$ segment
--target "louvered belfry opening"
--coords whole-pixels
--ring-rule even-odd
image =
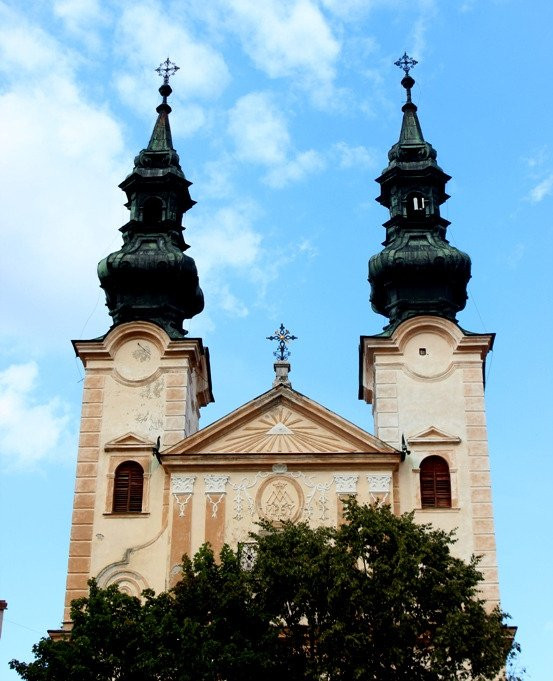
[[[115,472],[113,507],[113,512],[142,512],[143,480],[144,473],[140,464],[132,461],[128,461],[119,465]]]
[[[423,508],[451,508],[451,487],[449,467],[446,461],[442,458],[438,456],[431,456],[424,459],[421,464],[420,469],[421,504]]]

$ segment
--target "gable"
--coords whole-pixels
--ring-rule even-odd
[[[119,450],[144,450],[146,449],[151,451],[155,444],[154,442],[145,439],[133,433],[129,432],[106,443],[105,448],[106,451]]]
[[[300,453],[352,453],[356,452],[371,453],[396,453],[395,449],[377,438],[315,402],[288,387],[278,386],[216,422],[192,435],[163,452],[163,456],[172,454],[229,453],[253,454]]]
[[[449,434],[433,426],[432,426],[417,434],[408,437],[409,444],[457,444],[461,442],[461,439],[457,436]]]

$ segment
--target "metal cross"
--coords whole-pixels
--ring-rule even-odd
[[[409,57],[405,51],[404,55],[398,60],[393,64],[403,69],[406,75],[408,75],[410,70],[419,62]]]
[[[164,84],[169,84],[169,78],[174,75],[179,68],[175,63],[171,62],[168,57],[165,61],[160,64],[158,68],[155,69],[159,76],[163,77]]]
[[[287,345],[289,342],[297,339],[296,335],[291,335],[288,329],[285,329],[284,325],[281,322],[280,328],[276,330],[272,336],[266,337],[269,340],[274,341],[278,341],[278,345],[277,350],[272,354],[280,361],[285,361],[290,355]]]

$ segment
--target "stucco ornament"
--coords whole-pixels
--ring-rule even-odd
[[[378,494],[384,494],[384,496],[379,498],[383,501],[386,501],[389,495],[391,487],[392,475],[391,473],[375,473],[373,474],[368,474],[367,478],[369,485],[369,492],[372,500],[376,502],[379,497],[375,496]]]
[[[171,475],[171,492],[174,494],[192,494],[194,485],[196,479],[196,475],[188,475],[179,473],[175,473]]]
[[[279,475],[268,479],[261,485],[256,496],[256,506],[260,517],[268,520],[274,523],[297,520],[300,516],[303,510],[304,504],[303,492],[299,484],[294,480],[289,477]]]
[[[171,475],[171,490],[174,499],[179,509],[179,517],[184,517],[187,505],[192,497],[194,484],[196,479],[196,475],[187,475],[179,473],[175,473]]]
[[[334,474],[333,477],[337,494],[357,494],[357,486],[359,475],[357,474]]]
[[[205,492],[210,494],[213,493],[222,494],[226,493],[226,486],[229,480],[230,475],[226,474],[217,475],[219,474],[206,474],[204,477]]]

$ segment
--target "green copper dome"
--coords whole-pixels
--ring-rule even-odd
[[[106,304],[113,321],[112,327],[131,321],[150,321],[161,327],[173,338],[181,338],[187,333],[183,326],[184,319],[189,319],[203,310],[204,301],[194,260],[183,253],[188,247],[183,238],[182,220],[184,213],[194,205],[189,193],[190,182],[185,177],[180,166],[179,157],[173,147],[169,119],[171,108],[166,102],[171,90],[166,78],[159,90],[164,100],[157,108],[158,116],[148,147],[142,150],[135,159],[133,171],[119,186],[127,195],[130,221],[120,229],[123,235],[123,247],[107,256],[97,265],[100,283],[106,294]]]
[[[449,198],[444,188],[450,178],[436,163],[437,154],[432,145],[424,140],[415,104],[411,100],[411,89],[415,81],[407,72],[401,82],[407,93],[406,102],[402,108],[403,118],[399,141],[389,150],[389,164],[376,181],[381,185],[381,194],[376,200],[390,210],[390,219],[383,225],[387,232],[383,250],[369,260],[369,277],[372,309],[390,319],[387,330],[391,330],[403,321],[413,316],[428,315],[441,316],[456,322],[456,314],[465,307],[467,296],[466,286],[471,275],[471,265],[469,256],[449,244],[446,233],[449,222],[440,216],[440,205]]]

